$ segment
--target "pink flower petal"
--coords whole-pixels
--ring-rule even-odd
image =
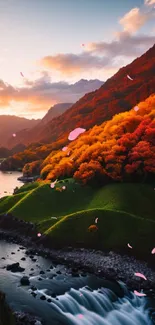
[[[96,224],[98,222],[98,218],[96,218],[95,221]]]
[[[62,148],[62,152],[63,150],[64,152],[69,148],[66,146]]]
[[[56,179],[55,181],[50,184],[50,187],[53,188],[54,188],[57,181]]]
[[[128,242],[127,246],[132,249],[133,248]]]
[[[62,186],[62,189],[65,190],[66,188],[66,186]]]
[[[151,254],[155,254],[155,248],[153,248],[153,251],[152,249]]]
[[[148,280],[147,279],[143,274],[139,273],[135,273],[134,275],[138,277],[143,278],[144,280]]]
[[[137,107],[136,105],[134,108],[135,111],[138,111],[139,109],[138,105]]]
[[[69,140],[71,141],[75,140],[78,136],[86,131],[86,129],[81,128],[77,128],[72,131],[70,133],[68,137]]]
[[[82,319],[84,317],[81,313],[80,315],[79,313],[78,318]]]
[[[24,76],[22,72],[21,71],[20,73],[23,78]]]
[[[37,237],[41,237],[41,233],[39,233],[38,232]]]
[[[128,75],[127,74],[127,78],[131,80],[134,80]]]
[[[146,294],[138,292],[139,291],[134,290],[134,294],[140,297],[146,296]]]
[[[13,137],[16,137],[16,134],[14,132],[13,135],[12,133]]]

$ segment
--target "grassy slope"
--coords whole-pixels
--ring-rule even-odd
[[[155,193],[153,186],[144,184],[113,184],[107,185],[97,190],[87,187],[82,187],[71,180],[64,183],[58,183],[58,187],[65,184],[67,188],[62,193],[50,188],[49,184],[44,184],[37,187],[29,183],[29,191],[23,191],[23,189],[27,190],[26,185],[21,189],[19,194],[12,197],[8,197],[0,201],[0,211],[7,212],[11,212],[14,216],[37,223],[39,231],[44,232],[49,235],[53,242],[68,245],[75,245],[79,242],[86,246],[91,246],[93,242],[94,247],[120,247],[124,246],[128,242],[137,247],[141,252],[142,246],[144,251],[153,246],[153,240],[155,228]],[[98,217],[98,231],[95,233],[89,233],[87,230],[90,225],[93,224],[96,217]],[[57,217],[57,220],[51,218],[52,216]]]

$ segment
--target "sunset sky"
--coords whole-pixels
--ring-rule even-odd
[[[122,66],[127,64],[150,48],[155,42],[155,0],[0,0],[0,28],[1,32],[0,53],[0,114],[8,114],[35,118],[42,117],[51,106],[58,102],[72,102],[73,99],[80,97],[80,94],[75,94],[71,84],[76,82],[82,78],[87,79],[99,79],[105,81],[110,77]],[[22,72],[23,76],[19,73]]]

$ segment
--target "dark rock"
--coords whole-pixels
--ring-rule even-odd
[[[31,286],[31,290],[36,291],[37,289],[35,286]]]
[[[50,272],[52,270],[48,269],[47,268],[47,272]]]
[[[40,273],[41,274],[45,274],[45,272],[41,270]]]
[[[24,257],[22,257],[21,260],[24,261],[27,259]]]
[[[54,298],[56,298],[56,295],[57,294],[53,293],[50,295]]]
[[[55,272],[58,274],[62,274],[63,273],[59,270]]]
[[[21,267],[20,266],[18,262],[16,263],[14,263],[10,265],[7,265],[6,269],[9,271],[11,271],[15,273],[16,272],[23,272],[25,269]]]
[[[44,280],[40,277],[37,279],[40,281]]]
[[[46,298],[43,294],[40,298],[42,300],[46,300]]]
[[[33,269],[35,268],[31,268],[31,271],[35,270]]]
[[[1,258],[4,260],[7,258],[3,257]]]
[[[20,281],[21,283],[21,285],[29,285],[30,283],[29,278],[27,276],[23,276]]]
[[[49,303],[53,301],[49,298],[48,300],[47,298],[47,302],[49,302]]]
[[[15,252],[11,252],[12,255],[16,253]]]
[[[31,292],[31,295],[35,298],[37,295],[35,292]]]

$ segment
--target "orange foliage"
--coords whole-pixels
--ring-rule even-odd
[[[66,152],[59,151],[55,154],[52,152],[49,157],[45,160],[51,162],[41,170],[41,176],[47,174],[47,179],[53,180],[57,178],[73,177],[84,184],[88,184],[92,185],[98,183],[104,184],[107,180],[113,180],[118,181],[127,180],[138,179],[149,178],[151,174],[155,174],[155,120],[153,112],[155,112],[155,96],[152,96],[144,102],[139,104],[139,109],[137,113],[132,109],[131,111],[115,115],[111,121],[105,122],[99,126],[95,126],[90,130],[68,145],[68,150],[70,150],[70,156],[68,157]]]

